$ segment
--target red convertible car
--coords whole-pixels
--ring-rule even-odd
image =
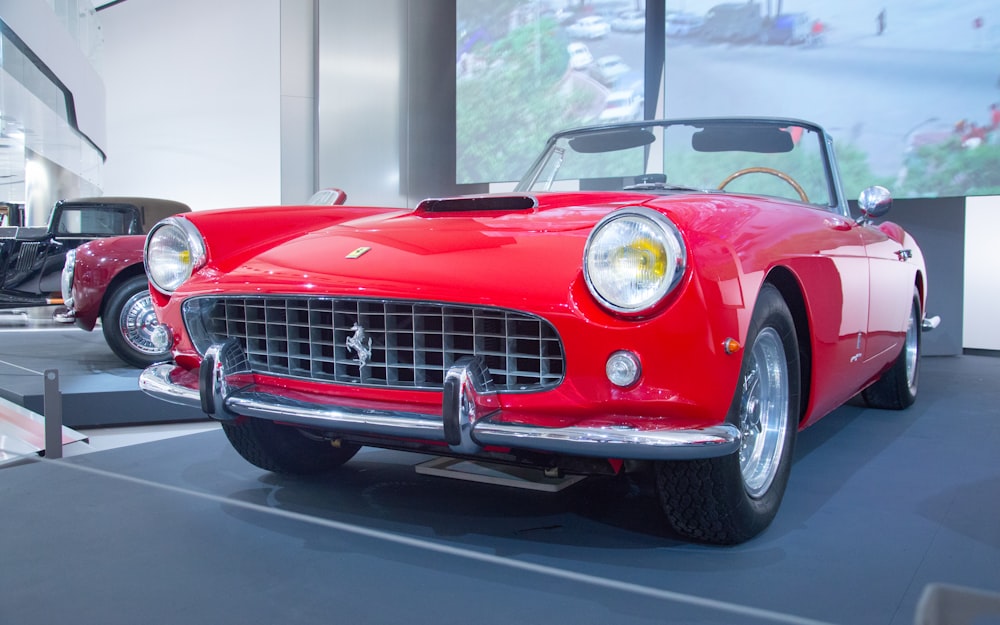
[[[140,375],[140,388],[156,397],[198,408],[220,421],[233,447],[252,464],[275,472],[310,473],[337,468],[365,445],[535,467],[553,474],[609,474],[649,470],[668,526],[687,539],[722,544],[744,542],[769,526],[787,484],[796,434],[860,392],[871,407],[902,410],[916,398],[922,324],[927,287],[923,257],[913,238],[893,222],[874,223],[892,204],[888,190],[874,186],[860,195],[860,217],[852,217],[842,191],[830,137],[815,124],[790,119],[738,118],[637,122],[564,131],[554,135],[513,193],[425,200],[412,210],[363,207],[301,209],[259,208],[199,212],[167,218],[147,236],[145,259],[159,324],[155,340],[171,349],[176,362],[151,366]]]

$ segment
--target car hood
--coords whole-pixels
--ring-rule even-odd
[[[453,301],[525,306],[527,302],[566,302],[569,289],[580,279],[584,246],[591,229],[605,214],[623,206],[640,204],[651,198],[637,195],[634,201],[622,201],[621,193],[524,196],[481,196],[425,201],[414,211],[367,215],[300,234],[246,254],[220,254],[181,291],[191,294],[223,290],[229,293],[285,293]]]

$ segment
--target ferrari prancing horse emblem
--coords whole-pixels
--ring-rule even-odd
[[[355,322],[350,330],[354,332],[351,336],[347,337],[346,344],[347,349],[356,353],[359,367],[364,368],[372,355],[372,339],[366,336],[364,328]]]
[[[348,254],[345,258],[350,259],[356,259],[363,255],[372,249],[369,247],[363,246],[358,248],[357,248]]]

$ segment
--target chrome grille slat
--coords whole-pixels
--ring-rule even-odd
[[[41,244],[37,242],[22,242],[20,246],[15,272],[19,274],[28,272],[32,267],[35,261]]]
[[[565,366],[561,342],[554,328],[543,319],[517,311],[485,307],[469,307],[450,304],[346,298],[277,296],[247,297],[196,297],[184,303],[185,322],[201,354],[211,345],[233,337],[241,344],[253,371],[278,376],[346,384],[413,389],[441,390],[446,372],[459,358],[467,356],[482,358],[499,391],[538,391],[556,386],[562,380]],[[347,338],[355,335],[355,323],[364,329],[365,342],[371,338],[371,354],[363,368],[357,352],[347,347]]]

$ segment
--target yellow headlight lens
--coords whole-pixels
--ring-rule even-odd
[[[679,233],[674,225],[661,213],[640,207],[629,207],[610,214],[596,226],[588,241],[583,264],[588,286],[598,300],[615,311],[627,313],[642,312],[659,302],[677,283],[683,274],[685,263],[685,249]]]

